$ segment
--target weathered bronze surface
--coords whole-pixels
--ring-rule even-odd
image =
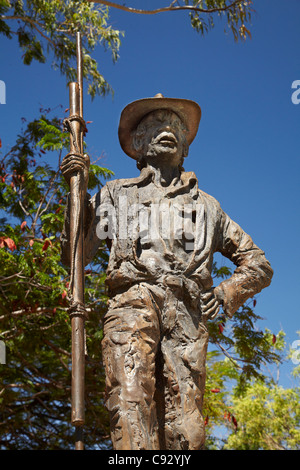
[[[216,200],[199,189],[197,178],[193,172],[185,172],[182,165],[197,131],[201,115],[200,107],[192,101],[157,97],[136,101],[125,108],[120,118],[119,135],[121,147],[130,157],[135,158],[141,175],[136,178],[110,181],[95,196],[86,198],[85,247],[85,265],[92,260],[103,239],[107,241],[110,253],[106,282],[109,290],[110,299],[104,321],[104,338],[102,344],[106,375],[107,406],[111,417],[111,432],[113,447],[118,450],[144,449],[153,450],[163,449],[194,450],[204,448],[205,431],[201,409],[205,384],[205,365],[208,342],[207,319],[217,317],[221,305],[225,314],[231,317],[244,302],[270,284],[273,272],[262,250],[257,247],[252,240],[222,209]],[[214,252],[220,252],[237,266],[234,274],[214,288],[211,274]],[[70,211],[67,206],[64,231],[62,235],[62,260],[69,265]],[[77,169],[85,173],[86,185],[88,176],[88,159],[77,160]],[[67,160],[63,162],[63,170],[67,175],[71,165]]]

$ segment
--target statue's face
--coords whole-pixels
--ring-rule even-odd
[[[150,162],[154,161],[158,162],[163,160],[168,162],[171,165],[179,165],[182,159],[182,157],[187,155],[187,146],[185,137],[183,124],[179,116],[171,111],[165,110],[158,110],[150,113],[143,119],[136,130],[135,139],[135,145],[141,156]]]

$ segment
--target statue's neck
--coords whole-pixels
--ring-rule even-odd
[[[159,165],[151,164],[148,163],[148,167],[150,167],[152,171],[153,175],[153,182],[158,186],[170,186],[172,183],[176,185],[180,180],[180,170],[178,166],[163,165]]]

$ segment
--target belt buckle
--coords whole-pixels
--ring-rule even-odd
[[[166,276],[166,277],[164,280],[164,284],[169,287],[182,288],[183,286],[183,280],[182,278],[177,276],[169,275],[170,276]]]

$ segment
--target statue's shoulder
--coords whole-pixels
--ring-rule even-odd
[[[197,191],[199,200],[203,202],[207,208],[213,208],[217,211],[221,210],[220,204],[215,197],[214,197],[200,189],[199,186],[198,180],[196,174],[192,171],[188,172],[183,172],[181,176],[182,180],[184,183],[188,183],[193,186],[196,190]]]
[[[111,180],[106,183],[106,185],[111,191],[115,191],[119,189],[124,187],[128,187],[133,186],[138,178],[133,178],[135,177],[131,178],[123,178]]]
[[[116,179],[108,181],[103,188],[104,192],[107,192],[114,201],[119,195],[124,193],[124,189],[127,194],[127,190],[135,186],[140,182],[140,178],[122,178],[120,179]]]
[[[106,182],[104,188],[109,190],[110,192],[114,192],[123,186],[131,180],[129,179],[125,179],[116,179],[110,180]]]
[[[144,168],[141,172],[139,176],[130,178],[125,178],[113,180],[108,182],[109,186],[109,189],[115,192],[123,188],[127,188],[138,187],[144,186],[148,184],[150,180],[152,175],[152,171],[150,169]]]
[[[198,192],[201,199],[207,203],[205,204],[207,204],[214,207],[218,210],[222,209],[221,208],[219,201],[216,198],[200,189],[198,189]]]

